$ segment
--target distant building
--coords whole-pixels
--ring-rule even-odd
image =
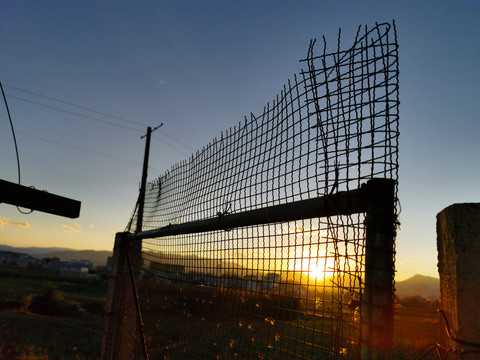
[[[61,275],[73,276],[88,277],[94,277],[98,278],[98,276],[90,272],[94,270],[92,262],[88,260],[72,260],[65,262],[61,262],[59,273]]]
[[[149,268],[151,272],[155,273],[159,272],[169,274],[173,274],[177,275],[182,274],[185,272],[185,266],[183,265],[171,264],[156,262],[151,261]]]
[[[279,283],[281,279],[281,275],[276,273],[269,273],[265,275],[264,274],[263,280],[267,282],[275,283]]]
[[[27,268],[38,267],[41,265],[41,261],[27,254],[7,251],[0,251],[0,267],[13,267],[26,269]]]
[[[87,268],[89,272],[93,270],[94,268],[93,263],[89,260],[73,260],[65,262],[64,261],[64,265],[81,268]]]
[[[142,278],[151,277],[157,281],[166,283],[170,283],[172,280],[176,280],[180,279],[185,272],[185,266],[183,265],[171,264],[159,262],[151,261],[148,267],[148,274],[142,274]]]
[[[62,275],[69,275],[87,277],[99,277],[96,275],[91,273],[95,268],[90,260],[75,260],[64,262],[62,262],[58,257],[38,259],[27,254],[8,251],[0,251],[0,268],[15,268],[19,269],[36,268],[44,269],[44,270]]]
[[[42,259],[42,267],[47,270],[53,272],[59,272],[61,267],[62,267],[62,263],[59,258],[55,257],[51,258],[46,258]]]
[[[247,280],[245,287],[250,290],[276,290],[280,287],[281,275],[276,273],[267,273],[261,277],[260,275],[256,277],[252,275],[244,277],[244,280]]]

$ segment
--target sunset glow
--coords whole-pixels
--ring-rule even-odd
[[[310,277],[319,280],[317,279],[322,279],[331,275],[333,275],[333,272],[327,270],[324,267],[316,265],[312,265],[314,266],[311,266],[308,272],[308,274]]]
[[[304,251],[302,254],[298,254],[296,259],[292,260],[293,266],[289,266],[290,269],[307,275],[312,279],[321,280],[333,276],[335,272],[334,270],[335,268],[334,258],[321,256],[317,258],[308,256],[308,251]]]

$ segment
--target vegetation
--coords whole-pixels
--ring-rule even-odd
[[[357,345],[348,343],[348,334],[357,331],[348,325],[349,309],[345,310],[345,318],[340,341],[331,336],[333,323],[329,318],[314,314],[315,310],[291,297],[260,292],[254,293],[247,291],[207,287],[188,287],[181,290],[164,284],[155,288],[141,287],[140,295],[148,344],[151,358],[165,356],[189,358],[189,354],[196,357],[214,358],[219,354],[223,360],[237,355],[246,358],[260,354],[270,358],[288,357],[291,350],[308,358],[330,357],[332,347],[339,357],[343,354],[348,358],[347,348]],[[101,325],[107,286],[106,281],[54,276],[47,273],[11,271],[0,270],[0,359],[99,359],[101,340]],[[438,303],[415,297],[398,300],[395,317],[394,359],[416,358],[437,341]]]
[[[437,300],[428,300],[417,296],[415,297],[406,297],[402,299],[397,299],[395,315],[394,342],[394,359],[413,359],[417,358],[428,359],[437,359],[433,354],[427,354],[423,357],[420,356],[429,349],[433,349],[438,340],[438,325],[439,315],[437,310],[439,305]]]
[[[335,351],[338,358],[348,358],[348,352],[359,345],[350,341],[348,337],[358,338],[359,329],[351,326],[352,309],[343,309],[343,319],[339,322],[321,313],[331,311],[338,316],[336,310],[328,307],[333,302],[327,302],[317,311],[311,309],[307,304],[294,301],[292,297],[276,295],[272,293],[235,290],[218,287],[189,287],[181,289],[163,283],[156,288],[151,285],[141,288],[140,298],[143,302],[142,306],[148,346],[152,358],[166,356],[173,358],[214,358],[218,354],[223,359],[233,358],[235,354],[244,358],[258,357],[261,353],[267,358],[288,358],[289,350],[308,358],[331,358],[331,349]],[[395,315],[394,359],[403,359],[416,358],[437,341],[438,324],[437,301],[429,301],[419,297],[398,299]],[[435,359],[431,357],[425,356],[424,359]]]
[[[63,277],[40,271],[25,271],[0,269],[0,359],[29,359],[33,360],[48,359],[71,359],[82,360],[99,358],[101,342],[101,324],[103,317],[103,308],[107,287],[106,281],[93,280],[71,277]]]
[[[49,281],[41,292],[37,294],[31,294],[26,296],[24,306],[25,309],[37,314],[55,316],[61,316],[76,315],[78,312],[75,302],[67,301],[63,292],[59,291],[53,283]]]
[[[237,316],[245,317],[262,318],[267,317],[275,319],[292,320],[297,317],[297,313],[300,307],[300,300],[296,297],[288,296],[276,293],[260,292],[256,292],[224,288],[222,287],[216,288],[188,287],[190,288],[180,290],[169,306],[169,310],[174,310],[182,312],[187,312],[194,315],[207,316],[214,314],[220,314],[229,317],[233,314]]]

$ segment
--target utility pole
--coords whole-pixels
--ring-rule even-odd
[[[142,140],[146,136],[146,143],[145,150],[143,167],[141,184],[139,196],[138,207],[137,219],[136,226],[136,232],[142,232],[143,216],[145,199],[146,185],[148,167],[151,133],[163,126],[163,122],[161,124],[153,129],[150,127],[147,128],[147,134],[142,136]]]
[[[141,311],[136,283],[139,276],[139,270],[135,271],[133,268],[130,255],[133,255],[133,258],[140,259],[140,263],[142,263],[142,242],[138,241],[133,243],[126,240],[125,245],[126,249],[125,253],[126,263],[130,277],[131,285],[134,294],[133,298],[135,306],[137,322],[138,326],[136,334],[140,335],[142,346],[143,355],[145,360],[149,360],[147,345],[144,326]],[[147,134],[141,137],[142,139],[146,136],[146,142],[143,167],[140,191],[138,201],[138,209],[136,227],[135,232],[142,232],[144,207],[145,203],[146,184],[147,178],[149,156],[151,133],[164,125],[162,123],[153,129],[150,127],[147,128]]]

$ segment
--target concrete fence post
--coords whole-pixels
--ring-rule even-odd
[[[116,233],[112,264],[112,270],[108,288],[103,325],[103,335],[101,353],[101,360],[114,360],[133,359],[138,328],[134,287],[132,281],[128,264],[127,253],[129,250],[129,243],[125,237],[125,233]]]
[[[438,267],[440,279],[440,305],[439,342],[443,350],[457,355],[462,359],[478,359],[480,355],[480,238],[480,203],[452,204],[437,214],[437,233]]]

